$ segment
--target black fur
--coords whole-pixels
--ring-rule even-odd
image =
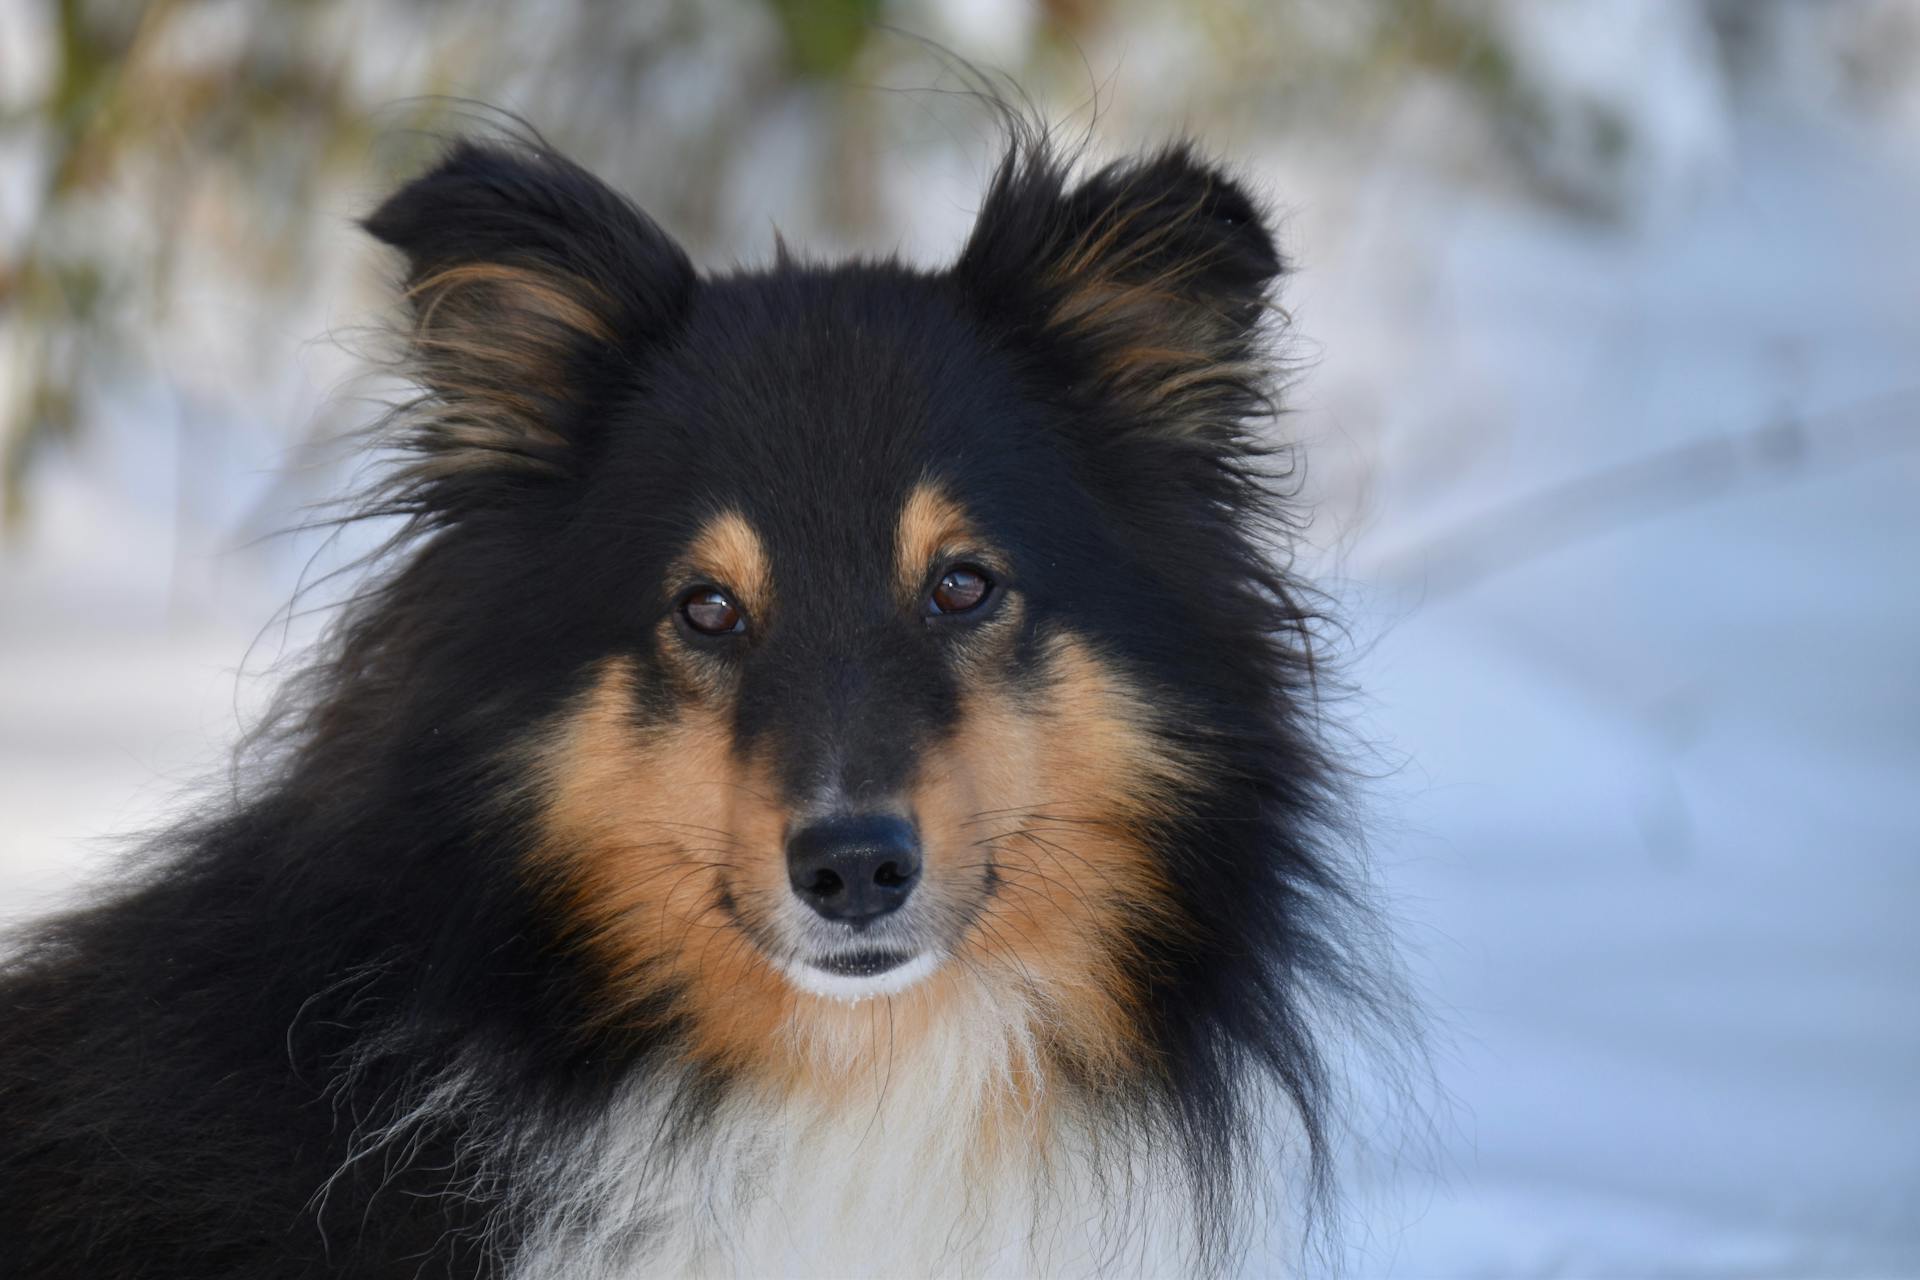
[[[1289,520],[1254,428],[1268,410],[1266,298],[1282,265],[1264,217],[1243,187],[1180,146],[1073,180],[1067,160],[1030,138],[1011,148],[955,268],[930,274],[887,261],[699,277],[661,229],[586,173],[542,148],[463,143],[365,222],[401,254],[418,297],[423,398],[398,417],[400,463],[367,511],[406,522],[394,568],[349,609],[313,668],[291,688],[239,803],[154,844],[143,877],[21,937],[0,977],[0,1275],[15,1277],[494,1276],[510,1264],[530,1189],[476,1161],[476,1133],[447,1117],[356,1160],[366,1134],[388,1126],[455,1060],[484,1062],[492,1111],[552,1133],[591,1116],[618,1083],[676,1054],[683,1015],[668,998],[595,1020],[596,981],[528,880],[526,809],[502,752],[578,691],[598,658],[647,653],[665,567],[687,525],[722,503],[746,511],[801,580],[836,592],[919,478],[937,475],[1011,548],[1033,628],[1023,660],[1052,628],[1070,628],[1180,710],[1174,744],[1208,761],[1208,783],[1155,838],[1198,937],[1145,942],[1139,969],[1163,1076],[1137,1081],[1136,1110],[1182,1149],[1203,1215],[1231,1215],[1252,1148],[1250,1081],[1275,1080],[1302,1115],[1321,1174],[1329,1078],[1315,1034],[1325,1008],[1369,998],[1353,898],[1328,854],[1341,792],[1322,742],[1307,597],[1269,555]],[[891,714],[872,718],[846,768],[882,786],[914,735],[938,733],[952,699],[911,638],[823,609],[811,630],[743,676],[741,735],[804,738],[852,679]],[[434,280],[471,263],[502,264],[557,285],[593,322],[539,330],[496,350],[483,313],[432,312]],[[672,1136],[688,1140],[729,1082],[711,1075],[687,1092]],[[1122,304],[1112,315],[1075,302],[1091,271]],[[1148,338],[1183,355],[1137,357]],[[672,698],[663,676],[642,694]]]

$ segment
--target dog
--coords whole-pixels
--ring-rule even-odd
[[[363,220],[403,276],[399,335],[417,394],[392,415],[387,470],[360,510],[398,522],[394,549],[287,690],[234,797],[152,843],[137,874],[14,939],[0,981],[0,1273],[12,1278],[501,1277],[1212,1274],[1249,1266],[1327,1182],[1331,1057],[1324,1027],[1367,986],[1342,817],[1349,789],[1326,735],[1314,593],[1284,565],[1294,507],[1266,429],[1276,404],[1279,255],[1268,215],[1247,187],[1184,142],[1093,169],[1037,132],[1013,136],[951,267],[806,262],[782,247],[771,268],[706,274],[638,207],[538,140],[464,138]]]

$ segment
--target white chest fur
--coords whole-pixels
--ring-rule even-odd
[[[660,1085],[635,1090],[596,1133],[543,1156],[549,1197],[514,1271],[515,1280],[625,1280],[645,1276],[810,1277],[1176,1275],[1192,1271],[1192,1212],[1177,1170],[1065,1099],[1036,1096],[1031,1046],[1000,1017],[954,1020],[911,1046],[870,1054],[827,1095],[729,1099],[698,1137],[663,1150],[662,1136],[675,1132]],[[828,1058],[848,1047],[824,1043],[811,1048]]]

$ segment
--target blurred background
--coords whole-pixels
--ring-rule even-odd
[[[355,457],[335,442],[377,412],[354,339],[387,305],[391,270],[352,222],[483,102],[515,111],[641,201],[710,267],[768,260],[776,226],[794,244],[942,262],[962,240],[995,151],[994,123],[941,48],[1007,74],[1099,155],[1191,131],[1268,193],[1282,216],[1298,382],[1279,430],[1302,447],[1314,521],[1297,556],[1345,610],[1353,719],[1371,772],[1372,856],[1433,1012],[1441,1097],[1427,1126],[1371,1122],[1351,1142],[1346,1269],[1357,1276],[1920,1276],[1920,245],[1920,4],[1910,0],[1180,0],[647,0],[635,4],[0,0],[0,918],[42,910],[221,767],[225,749],[343,587],[324,578],[366,544],[293,530],[354,479]]]

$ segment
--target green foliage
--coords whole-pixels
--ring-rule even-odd
[[[792,67],[801,75],[813,79],[836,79],[847,75],[867,42],[883,10],[882,0],[769,0],[769,6],[779,21]]]
[[[43,14],[45,81],[29,101],[1,90],[0,157],[30,154],[27,224],[0,247],[0,515],[18,520],[39,455],[87,430],[101,390],[149,365],[187,290],[204,286],[211,262],[264,318],[317,291],[318,242],[348,219],[374,185],[399,175],[374,163],[373,142],[428,134],[479,112],[462,95],[522,112],[554,141],[630,188],[696,249],[722,256],[739,249],[735,161],[779,118],[784,145],[803,145],[813,230],[855,241],[880,232],[881,177],[917,149],[955,144],[934,119],[941,89],[975,82],[911,33],[951,39],[1066,117],[1126,118],[1142,137],[1219,120],[1362,136],[1411,85],[1443,85],[1486,117],[1522,172],[1570,132],[1504,35],[1501,13],[1534,0],[1028,0],[1029,10],[967,49],[952,0],[641,0],[630,3],[406,0],[3,0]],[[1578,113],[1588,164],[1614,165],[1636,145],[1631,118],[1598,101]],[[929,90],[916,111],[894,111],[887,84]],[[1130,60],[1156,69],[1115,90]],[[224,366],[247,372],[245,352],[222,353]]]

